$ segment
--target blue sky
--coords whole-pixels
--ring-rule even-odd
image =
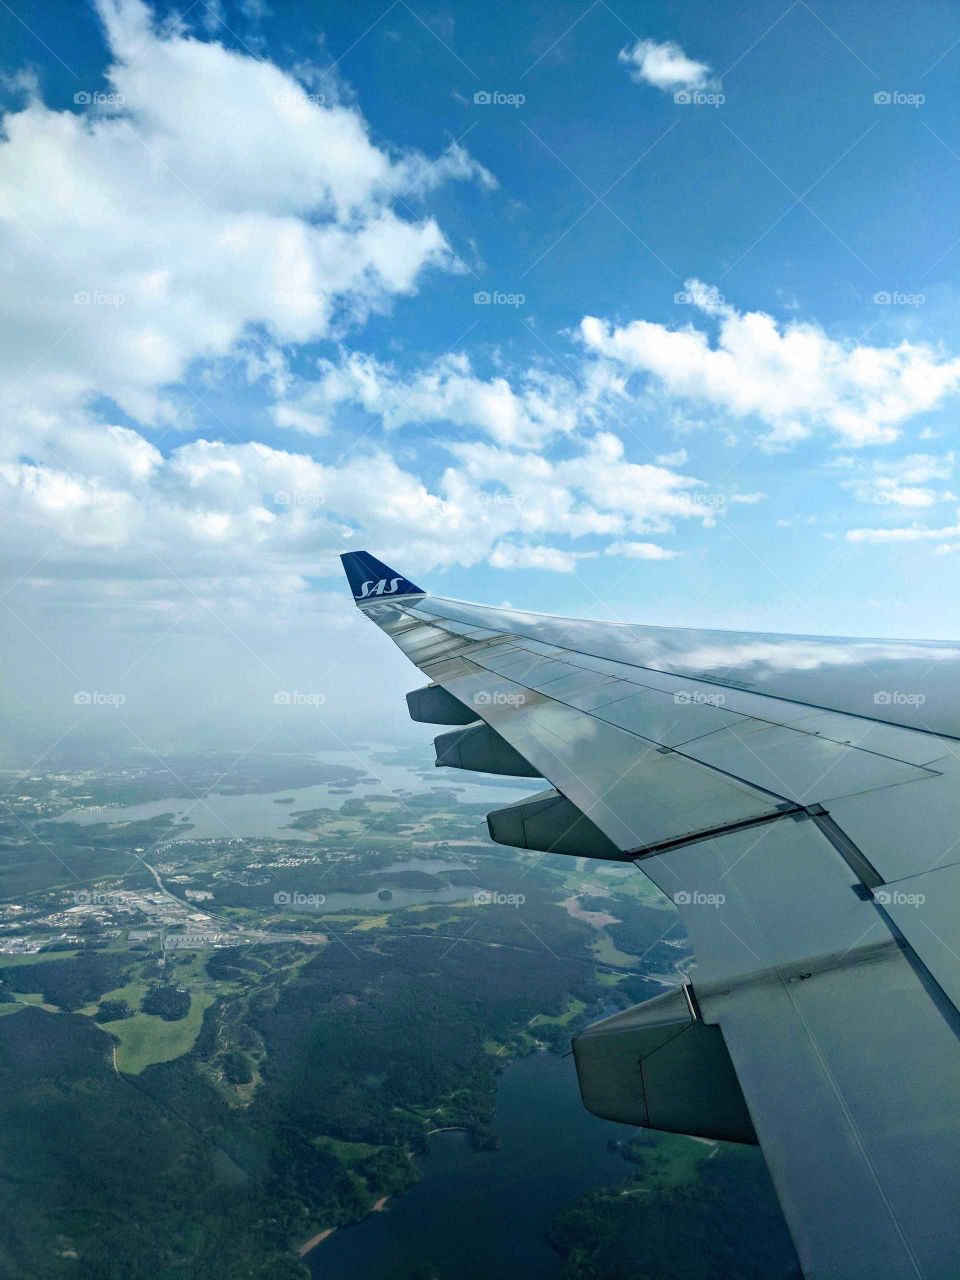
[[[365,546],[442,594],[603,618],[768,630],[955,637],[960,626],[956,571],[960,532],[954,461],[960,370],[957,312],[960,10],[949,4],[769,3],[317,4],[224,0],[174,7],[105,0],[99,7],[14,0],[0,8],[4,120],[0,146],[4,444],[6,616],[25,722],[61,723],[77,684],[130,689],[131,707],[169,706],[169,683],[222,700],[237,681],[303,683],[318,666],[365,678],[368,651],[336,578],[336,551]]]

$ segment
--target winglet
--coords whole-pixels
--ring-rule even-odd
[[[376,600],[382,597],[391,597],[426,594],[421,588],[365,551],[343,553],[340,557],[355,600],[358,604]]]

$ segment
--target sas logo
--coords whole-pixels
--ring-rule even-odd
[[[389,579],[382,579],[376,582],[369,580],[362,584],[358,599],[365,599],[369,597],[396,593],[403,579],[399,577]]]

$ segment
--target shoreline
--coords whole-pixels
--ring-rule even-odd
[[[323,1230],[311,1237],[298,1248],[297,1256],[302,1259],[323,1241],[333,1234],[336,1228],[331,1227]]]
[[[338,1229],[334,1227],[328,1227],[318,1232],[302,1244],[297,1250],[297,1257],[303,1259],[321,1243],[332,1235]],[[390,1196],[384,1195],[374,1203],[369,1212],[383,1212]]]

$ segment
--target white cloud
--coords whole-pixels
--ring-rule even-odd
[[[415,290],[427,267],[458,269],[458,263],[435,219],[400,216],[396,198],[456,178],[493,181],[458,145],[434,161],[416,153],[392,155],[371,141],[366,123],[356,107],[320,102],[280,67],[170,27],[158,33],[148,9],[137,0],[100,0],[113,62],[106,73],[112,99],[69,111],[51,110],[37,98],[4,116],[0,145],[0,252],[5,263],[0,331],[0,390],[7,405],[33,429],[39,414],[75,408],[93,395],[107,396],[145,424],[169,420],[175,413],[166,389],[184,378],[193,362],[232,354],[255,325],[280,342],[302,342],[335,334]]]
[[[497,545],[490,554],[489,562],[494,568],[507,569],[524,569],[531,568],[563,573],[575,572],[579,560],[595,556],[597,552],[573,552],[546,545],[518,545],[504,542]]]
[[[675,520],[694,519],[709,527],[716,520],[712,507],[696,500],[704,485],[700,480],[660,466],[628,462],[622,441],[611,432],[599,432],[577,451],[555,462],[540,455],[520,454],[481,443],[454,444],[447,446],[459,462],[457,484],[492,487],[503,494],[514,511],[515,527],[529,534],[553,532],[575,537],[591,534],[614,535],[670,532]]]
[[[846,538],[848,542],[868,544],[887,544],[910,543],[943,540],[954,540],[960,538],[960,523],[942,527],[926,527],[914,524],[909,526],[878,528],[855,528],[847,531]],[[938,547],[937,551],[942,551],[946,547]]]
[[[786,448],[820,430],[830,431],[848,446],[889,443],[897,439],[905,423],[939,404],[960,387],[960,359],[944,355],[932,347],[903,342],[894,347],[872,347],[831,338],[815,324],[792,322],[783,326],[764,312],[739,312],[719,300],[698,281],[686,282],[694,307],[718,320],[716,340],[691,325],[678,329],[640,319],[620,326],[587,315],[580,324],[580,337],[587,350],[629,372],[646,376],[657,389],[675,399],[713,408],[718,413],[741,419],[755,418],[767,428],[761,442],[769,449]]]
[[[667,549],[655,543],[632,541],[620,541],[608,545],[605,549],[605,555],[618,556],[630,559],[649,560],[668,560],[676,558],[681,554],[677,551]]]
[[[749,493],[732,493],[726,499],[731,505],[755,505],[766,500],[767,495],[762,492],[753,492]]]
[[[857,500],[865,503],[912,508],[928,508],[942,502],[958,500],[952,491],[932,482],[950,480],[954,469],[955,455],[951,452],[943,455],[914,454],[895,460],[878,459],[865,463],[849,457],[837,459],[835,465],[845,470],[852,470],[856,473],[841,482],[842,487],[853,493]]]
[[[333,464],[256,442],[239,444],[200,439],[179,446],[164,456],[132,429],[78,427],[62,434],[39,461],[0,463],[0,501],[7,516],[0,532],[0,556],[35,581],[68,576],[80,584],[141,578],[220,584],[202,590],[231,597],[236,579],[306,581],[309,576],[339,575],[336,551],[364,542],[411,566],[471,565],[489,557],[498,568],[529,567],[566,571],[594,549],[557,550],[554,538],[615,540],[620,554],[664,558],[673,553],[634,538],[647,532],[669,533],[680,520],[712,524],[714,509],[697,501],[703,482],[664,467],[627,462],[621,440],[603,432],[556,460],[476,442],[448,445],[455,461],[430,485],[381,448],[360,446]]]
[[[302,384],[292,395],[276,404],[272,411],[276,425],[316,433],[328,432],[340,407],[351,404],[379,417],[388,431],[407,425],[444,422],[459,428],[475,429],[506,446],[535,447],[588,423],[594,418],[601,387],[592,396],[567,379],[532,368],[521,374],[515,387],[505,376],[478,377],[466,354],[449,354],[406,376],[391,365],[358,353],[343,353],[338,361],[320,360],[320,378]]]
[[[628,65],[632,79],[639,83],[647,83],[666,92],[681,90],[705,90],[719,87],[719,80],[715,79],[712,69],[708,63],[696,61],[685,54],[679,45],[672,41],[658,42],[651,39],[640,39],[634,45],[622,49],[617,57],[620,62]]]

